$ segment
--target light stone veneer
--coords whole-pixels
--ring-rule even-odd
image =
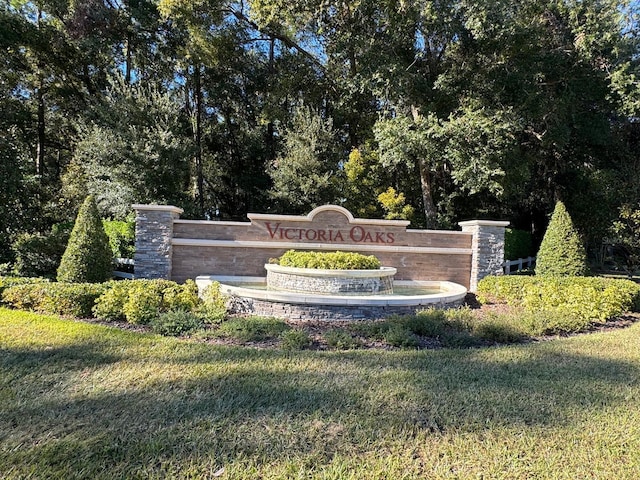
[[[131,206],[136,210],[136,230],[135,277],[140,278],[157,279],[155,278],[167,279],[171,278],[172,260],[172,244],[174,220],[178,218],[183,211],[179,207],[159,205],[143,205],[135,204]]]
[[[473,221],[458,222],[464,232],[472,234],[472,257],[470,277],[470,291],[475,293],[479,281],[483,278],[490,275],[499,275],[503,273],[504,253],[505,230],[509,223],[505,221],[471,220]]]

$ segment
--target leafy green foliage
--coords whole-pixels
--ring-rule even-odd
[[[309,348],[312,344],[311,338],[308,333],[302,330],[298,329],[292,329],[284,331],[280,335],[280,345],[283,350],[301,350]]]
[[[63,282],[104,282],[110,278],[112,270],[112,252],[98,212],[94,197],[88,196],[80,209],[66,249],[58,269],[57,280]]]
[[[386,191],[381,193],[377,196],[377,200],[385,211],[385,218],[392,220],[396,219],[411,220],[414,214],[414,209],[411,205],[407,205],[405,197],[403,193],[397,193],[393,187],[389,187]]]
[[[202,304],[198,296],[197,286],[191,279],[182,285],[166,280],[125,280],[109,282],[105,293],[97,300],[93,311],[96,317],[105,320],[125,320],[133,324],[147,324],[160,315],[168,311],[180,310],[197,313]]]
[[[286,131],[284,150],[281,156],[276,159],[270,172],[273,182],[273,187],[272,191],[274,198],[282,202],[289,210],[300,213],[308,211],[314,207],[333,201],[336,196],[334,181],[334,177],[338,168],[338,158],[335,151],[335,134],[333,130],[331,120],[324,120],[319,113],[305,106],[296,109],[291,127]]]
[[[325,331],[323,335],[324,340],[329,347],[335,349],[342,350],[355,349],[361,347],[362,344],[360,340],[345,329],[336,328]]]
[[[165,93],[149,84],[127,84],[121,77],[115,77],[105,96],[104,103],[97,106],[94,111],[97,118],[93,123],[81,126],[81,136],[74,152],[74,156],[63,178],[64,190],[70,197],[88,192],[94,193],[101,213],[104,217],[123,219],[129,214],[133,203],[154,203],[187,204],[187,197],[183,192],[189,171],[188,163],[191,150],[189,139],[182,136],[179,126],[181,118],[179,105],[171,94]]]
[[[150,326],[154,332],[166,336],[179,336],[191,333],[203,327],[203,323],[199,316],[190,311],[180,310],[171,310],[161,314],[150,321]]]
[[[16,308],[30,310],[41,313],[62,315],[85,318],[92,316],[92,309],[96,300],[106,289],[105,284],[38,282],[18,285],[5,289],[2,293],[2,298],[4,302]]]
[[[370,269],[379,269],[381,265],[380,261],[373,255],[368,256],[352,252],[314,252],[290,250],[277,259],[277,263],[282,266],[290,267],[339,270]]]
[[[219,336],[245,342],[251,342],[260,341],[277,338],[285,332],[291,329],[283,320],[269,317],[235,317],[222,322],[215,333]]]
[[[633,275],[640,267],[640,205],[636,207],[629,204],[625,204],[620,208],[618,220],[611,226],[611,231],[614,236],[614,246],[621,250],[623,254],[623,266],[628,275]]]
[[[536,274],[543,276],[580,276],[587,273],[586,253],[582,240],[573,223],[563,203],[558,200],[538,253],[536,263]]]
[[[14,286],[28,284],[48,282],[49,280],[45,278],[14,277],[12,276],[0,276],[0,303],[3,291]]]
[[[70,233],[73,226],[72,224],[63,223],[54,225],[49,233],[45,234],[37,233],[23,233],[18,235],[12,245],[12,249],[15,255],[15,259],[14,269],[15,273],[21,276],[40,276],[55,277],[57,269],[64,253],[69,240]]]
[[[514,260],[521,258],[527,258],[533,254],[533,241],[531,233],[521,230],[510,228],[506,228],[505,231],[505,254],[504,252],[505,259]]]
[[[227,304],[227,297],[220,292],[220,286],[219,282],[213,282],[201,293],[201,304],[196,309],[197,312],[207,324],[219,324],[225,317],[227,313],[226,302]]]
[[[103,226],[109,240],[109,244],[112,250],[113,258],[133,258],[135,251],[135,221],[121,221],[103,220]]]
[[[583,330],[595,323],[599,323],[629,311],[636,311],[640,306],[640,286],[633,282],[626,280],[591,277],[537,277],[504,276],[500,277],[487,277],[478,283],[478,298],[482,301],[502,302],[522,307],[527,314],[522,321],[528,325],[527,330],[530,334],[537,335],[546,333],[574,332]]]

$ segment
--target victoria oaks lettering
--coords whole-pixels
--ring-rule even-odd
[[[280,222],[273,224],[270,222],[265,222],[270,238],[280,240],[314,241],[335,243],[340,242],[351,241],[355,243],[373,243],[392,244],[395,242],[394,233],[390,232],[371,231],[360,226],[354,226],[348,230],[308,228],[303,228],[282,226]]]

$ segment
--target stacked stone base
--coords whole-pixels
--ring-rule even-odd
[[[411,315],[422,309],[431,308],[448,308],[461,306],[463,301],[448,303],[433,303],[415,306],[371,305],[349,305],[345,306],[331,305],[311,305],[275,302],[239,297],[232,297],[229,301],[228,306],[230,313],[241,314],[247,314],[273,317],[297,321],[344,321],[382,319],[394,315]]]

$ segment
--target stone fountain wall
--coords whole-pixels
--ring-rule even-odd
[[[341,206],[329,205],[316,208],[306,216],[249,214],[247,222],[228,222],[180,220],[180,208],[160,205],[133,205],[136,212],[136,243],[135,270],[137,278],[168,278],[181,282],[199,275],[265,276],[264,264],[291,249],[321,251],[351,251],[378,256],[383,265],[397,268],[396,280],[446,280],[461,284],[473,291],[479,279],[489,274],[501,274],[504,252],[504,230],[509,222],[481,221],[461,222],[462,231],[408,230],[409,221],[396,220],[358,219]]]

